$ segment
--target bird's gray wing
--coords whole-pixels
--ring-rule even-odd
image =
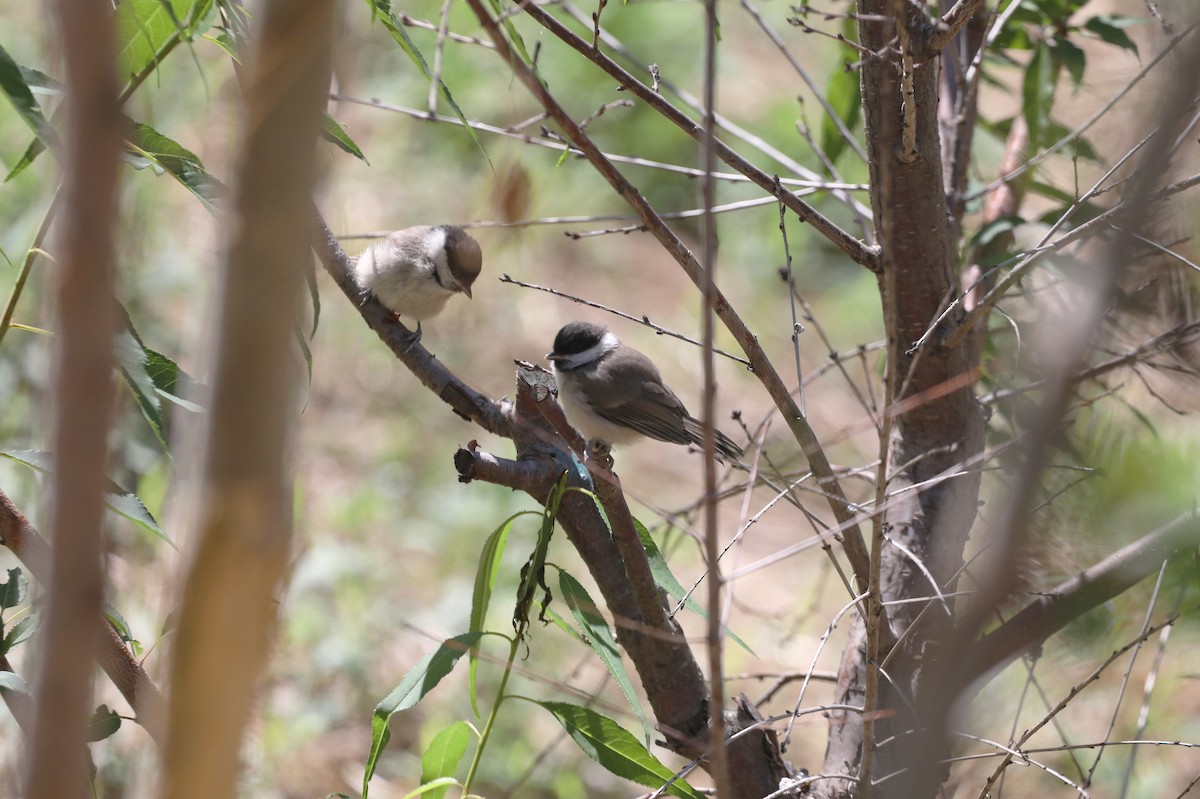
[[[587,392],[591,397],[604,396],[604,400],[589,403],[597,414],[612,423],[625,426],[654,439],[680,444],[687,444],[692,440],[682,422],[689,416],[682,402],[667,388],[661,384],[657,370],[645,359],[640,368],[610,370],[605,392]],[[646,363],[656,379],[652,381],[644,380]]]

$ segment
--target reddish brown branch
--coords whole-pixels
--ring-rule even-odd
[[[165,704],[159,690],[107,620],[98,616],[97,623],[101,626],[99,660],[100,665],[131,707],[138,721],[158,743],[162,744]],[[0,544],[8,548],[38,582],[44,584],[48,576],[52,554],[50,546],[16,507],[4,492],[0,490]]]
[[[629,573],[650,573],[644,549],[638,544],[636,550],[618,545],[591,497],[571,490],[562,499],[557,519],[590,571],[617,623],[618,639],[633,662],[669,747],[694,758],[704,751],[696,736],[708,726],[705,682],[699,668],[679,630],[666,619],[654,581],[630,580]],[[462,481],[481,480],[525,491],[543,505],[565,469],[570,476],[569,485],[605,493],[603,472],[588,473],[549,420],[562,414],[553,398],[554,382],[548,373],[536,367],[518,368],[513,430],[519,458],[511,461],[478,451],[474,446],[457,450],[454,463]],[[656,608],[648,617],[642,610]]]
[[[509,419],[502,404],[481,394],[456,376],[420,343],[413,344],[414,334],[401,324],[396,316],[371,295],[365,294],[350,275],[348,257],[320,215],[314,211],[316,231],[314,247],[322,264],[338,286],[360,313],[368,325],[416,377],[459,416],[475,422],[488,431],[504,437],[512,437]]]

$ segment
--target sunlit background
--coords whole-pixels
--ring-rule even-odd
[[[481,541],[510,514],[538,507],[530,498],[493,485],[458,483],[451,455],[470,441],[507,458],[512,447],[455,416],[401,367],[318,266],[319,306],[295,449],[296,535],[291,575],[281,594],[278,640],[246,752],[246,796],[313,797],[360,791],[373,707],[438,641],[465,630]],[[511,136],[429,119],[429,83],[363,4],[344,3],[339,14],[332,114],[364,152],[361,160],[324,143],[319,208],[351,254],[364,248],[367,235],[415,224],[463,223],[481,243],[486,261],[472,300],[458,299],[424,327],[424,343],[450,368],[489,397],[513,394],[515,359],[540,362],[560,325],[576,318],[602,322],[657,362],[670,386],[699,413],[701,349],[593,307],[499,280],[502,276],[555,289],[697,339],[700,334],[700,295],[652,237],[635,229],[629,210],[584,161],[525,139],[552,142],[530,97],[489,49],[449,39],[437,63],[466,118],[513,131]],[[793,311],[801,318],[800,360],[809,419],[839,468],[872,467],[879,450],[868,409],[881,404],[880,307],[875,279],[791,217],[785,233],[800,304],[790,304],[778,206],[768,203],[721,214],[718,282],[792,386],[798,383],[792,347]],[[1192,419],[1194,383],[1118,373],[1103,391],[1092,386],[1047,482],[1026,579],[1029,590],[1047,589],[1193,504],[1198,437]],[[146,343],[202,379],[209,301],[221,248],[221,222],[169,177],[130,168],[123,175],[118,294]],[[759,13],[820,88],[826,87],[857,54],[829,37],[806,35],[787,23],[793,9],[778,0],[722,6],[719,111],[810,170],[825,172],[807,140],[822,137],[822,108],[746,9]],[[727,642],[726,674],[836,671],[849,619],[822,642],[848,598],[819,546],[748,573],[730,585],[729,625],[754,653]],[[1148,583],[1085,617],[1046,645],[1033,687],[1020,663],[989,687],[967,728],[997,741],[1025,728],[1141,629],[1152,586]],[[201,39],[173,54],[133,97],[126,111],[195,152],[211,173],[228,181],[236,171],[237,85],[224,50]],[[476,792],[491,797],[628,797],[639,791],[604,772],[575,748],[551,717],[528,703],[507,704],[481,768]],[[701,460],[681,447],[651,441],[617,452],[617,467],[639,519],[652,529],[684,586],[701,574],[694,504],[701,491]],[[162,637],[184,566],[180,553],[121,517],[109,516],[108,600],[126,619],[157,682],[165,679],[169,638]],[[1134,667],[1112,737],[1132,737],[1147,672],[1157,673],[1146,738],[1200,742],[1200,692],[1195,684],[1196,618],[1185,615],[1159,664],[1152,639]],[[702,8],[694,2],[609,3],[602,22],[641,66],[656,64],[662,79],[698,96]],[[509,690],[530,696],[588,703],[636,731],[637,719],[590,650],[553,627],[537,626]],[[125,391],[112,437],[112,479],[141,498],[182,552],[187,550],[174,476],[186,475],[188,455],[179,443],[165,454]],[[45,449],[49,337],[18,327],[0,345],[0,420],[6,450]],[[422,747],[448,722],[474,717],[462,669],[392,723],[393,737],[370,788],[373,796],[398,798],[417,786]],[[771,469],[802,473],[804,462],[757,380],[733,359],[718,358],[718,425],[739,442],[763,432]],[[697,145],[641,104],[620,104],[593,119],[587,130],[608,153],[684,167],[697,166]],[[7,297],[58,177],[54,158],[45,155],[0,189],[0,296]],[[1086,78],[1078,92],[1063,80],[1053,114],[1068,129],[1088,117],[1144,66],[1161,35],[1148,25],[1129,30],[1142,54],[1089,40]],[[549,89],[578,119],[625,98],[611,78],[515,16]],[[147,797],[154,791],[153,743],[134,723],[93,747],[101,797]],[[760,516],[726,557],[727,571],[750,565],[814,535],[802,514],[782,501]],[[18,63],[55,74],[48,22],[38,5],[10,2],[0,7],[0,41]],[[1127,797],[1174,796],[1200,771],[1194,749],[1140,749]],[[1128,662],[1121,660],[1058,720],[1072,744],[1103,739]],[[662,213],[699,209],[699,182],[651,164],[620,167]],[[997,316],[983,393],[1027,379],[1037,354]],[[1118,352],[1137,344],[1165,313],[1191,309],[1192,289],[1182,282],[1147,307],[1129,307],[1125,340],[1106,330],[1100,343]],[[518,571],[533,544],[537,522],[521,521],[512,533],[489,626],[506,632]],[[981,109],[987,122],[1001,123],[1020,109],[1021,64],[995,64]],[[44,479],[24,466],[0,458],[0,486],[43,528]],[[817,772],[824,754],[825,720],[816,712],[797,721],[786,758]],[[21,735],[9,715],[0,712],[0,796],[18,794]],[[1145,112],[1148,101],[1133,97],[1089,133],[1088,142],[1108,159],[1123,152],[1123,115]],[[1037,177],[1069,194],[1104,169],[1067,151]],[[50,329],[46,263],[36,267],[14,321]],[[722,536],[728,541],[773,495],[734,491],[722,505]],[[1195,607],[1195,564],[1176,564],[1163,578],[1160,607]],[[11,169],[32,138],[20,118],[0,103],[0,160]],[[1130,750],[1111,751],[1099,764],[1096,795],[1118,796]],[[1008,478],[1001,459],[987,475],[975,542],[980,542]],[[995,758],[958,766],[946,795],[975,795]],[[486,708],[493,701],[505,651],[485,643],[479,695]],[[1010,773],[1009,797],[1066,789],[1039,770]],[[980,131],[975,178],[994,178],[1004,139]],[[788,168],[735,134],[724,139],[764,169],[792,178]],[[848,206],[823,192],[810,198],[822,212],[859,234]],[[550,559],[589,585],[586,568],[560,536]],[[720,182],[718,204],[760,199],[763,192],[745,182]],[[841,183],[865,183],[867,167],[849,150],[835,162]],[[464,6],[453,4],[449,29],[469,37],[483,35]],[[781,713],[798,702],[798,681],[778,690],[762,712]],[[437,27],[442,4],[413,0],[402,11]],[[436,30],[406,28],[431,65],[438,50]],[[1092,2],[1086,12],[1145,14],[1145,5]],[[745,678],[729,685],[756,700],[775,680]],[[802,699],[806,708],[829,700],[831,683],[817,679]],[[997,413],[990,444],[1007,438],[1019,420]],[[846,482],[856,502],[874,496],[868,476]],[[127,713],[120,696],[101,678],[97,699]],[[674,223],[696,249],[699,219]],[[12,652],[18,673],[28,666],[29,644]],[[1054,204],[1032,197],[1025,219]],[[684,613],[685,629],[699,637],[701,621]],[[1066,752],[1044,758],[1071,773]],[[1179,238],[1191,236],[1193,220],[1182,219]],[[996,750],[964,741],[963,753]],[[454,116],[439,98],[438,119]],[[1078,753],[1085,772],[1095,755]]]

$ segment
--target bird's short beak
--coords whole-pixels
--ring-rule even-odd
[[[471,288],[464,284],[459,284],[460,291],[466,295],[468,299],[472,299],[472,295]]]
[[[556,362],[565,359],[564,356],[559,355],[552,352],[545,355],[545,359],[552,362]]]

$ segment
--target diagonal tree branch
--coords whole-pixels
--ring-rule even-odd
[[[983,687],[984,681],[1013,660],[1040,646],[1047,639],[1087,611],[1115,597],[1159,569],[1163,561],[1200,545],[1200,514],[1193,510],[1120,549],[1100,562],[1040,596],[1032,603],[982,638],[972,647],[965,663],[963,681]]]
[[[866,589],[869,561],[864,540],[846,496],[817,437],[757,339],[719,290],[715,290],[713,299],[714,311],[738,343],[751,363],[751,369],[766,389],[805,454],[841,530],[840,537],[861,592]],[[533,71],[514,52],[497,24],[478,0],[467,1],[496,45],[498,53],[599,173],[640,216],[648,229],[699,288],[704,282],[703,270],[696,258],[637,190],[604,156],[587,135],[542,84]],[[527,6],[526,10],[533,14],[534,7]]]
[[[348,257],[318,212],[312,214],[316,229],[313,246],[323,266],[350,301],[360,312],[367,324],[418,379],[458,415],[476,423],[486,430],[500,436],[512,438],[511,422],[504,404],[491,399],[477,391],[455,375],[421,344],[413,342],[414,334],[401,324],[393,313],[386,308],[372,295],[365,294],[350,275]]]
[[[779,190],[774,178],[755,166],[719,139],[714,142],[716,156],[733,169],[749,178],[763,190],[776,197],[801,220],[808,223],[854,261],[874,271],[878,271],[878,250],[866,245],[839,227],[791,192]],[[697,123],[648,86],[572,31],[538,5],[529,3],[521,5],[523,10],[545,28],[618,81],[623,88],[632,93],[699,143],[703,135],[703,126]],[[512,51],[497,44],[497,48],[516,73],[519,67],[505,54]],[[541,96],[526,80],[521,78],[536,96]],[[527,66],[521,66],[532,75]],[[548,98],[549,93],[540,87]]]
[[[155,741],[162,744],[164,736],[165,704],[161,693],[108,621],[101,616],[96,621],[102,629],[98,659],[101,666],[133,710],[139,724],[143,726]],[[50,545],[37,531],[4,492],[0,489],[0,544],[8,548],[38,582],[46,584],[52,557]]]

